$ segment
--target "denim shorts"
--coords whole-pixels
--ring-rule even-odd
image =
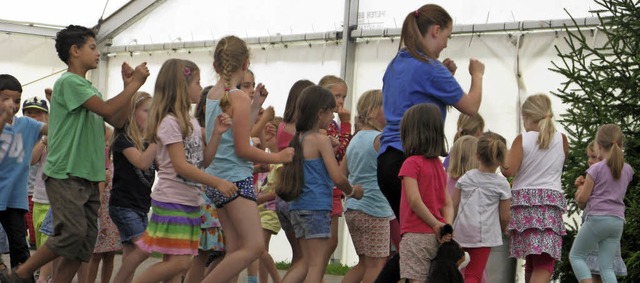
[[[146,213],[130,208],[114,206],[109,205],[109,214],[113,222],[116,226],[120,234],[121,242],[124,244],[133,244],[133,240],[139,238],[145,231],[148,225],[148,217]]]
[[[309,210],[295,210],[290,212],[291,220],[296,238],[314,239],[321,238],[330,238],[331,216],[331,210],[325,210],[313,211]]]

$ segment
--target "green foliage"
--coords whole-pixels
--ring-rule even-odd
[[[343,276],[349,271],[351,267],[338,263],[329,263],[328,265],[325,273],[330,275],[334,275]],[[284,261],[280,261],[275,263],[277,269],[282,270],[288,270],[290,267],[290,262]]]
[[[570,50],[565,53],[555,46],[561,62],[553,62],[554,66],[551,70],[565,76],[567,80],[560,89],[553,93],[569,106],[566,113],[561,116],[561,123],[569,133],[570,145],[569,155],[563,177],[563,184],[569,204],[569,214],[578,213],[574,199],[575,189],[574,182],[577,177],[584,174],[587,165],[586,146],[594,138],[599,126],[610,123],[620,126],[625,136],[625,159],[636,171],[634,179],[628,189],[625,201],[627,207],[626,214],[627,221],[621,243],[621,251],[628,268],[628,275],[623,282],[640,282],[640,191],[639,179],[640,165],[640,94],[640,7],[639,0],[594,0],[603,9],[596,11],[601,24],[597,32],[607,37],[606,43],[594,46],[592,32],[580,28],[574,20],[574,27],[566,27],[568,34],[564,39]],[[568,233],[563,244],[563,262],[557,266],[555,276],[563,282],[576,282],[567,257],[578,226],[567,224]]]

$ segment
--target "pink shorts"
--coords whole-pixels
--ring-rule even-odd
[[[374,258],[383,258],[389,256],[390,244],[390,223],[388,218],[375,217],[358,210],[354,210],[348,209],[345,215],[345,220],[347,224],[357,255],[362,255]]]
[[[540,254],[531,254],[526,256],[525,269],[525,274],[531,274],[534,270],[538,269],[542,269],[547,271],[551,274],[553,274],[555,264],[556,260],[546,253]]]
[[[342,217],[343,213],[343,205],[342,200],[343,196],[342,191],[334,187],[333,190],[332,206],[332,210],[331,217]]]

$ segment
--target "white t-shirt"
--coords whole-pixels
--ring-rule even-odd
[[[200,184],[187,179],[177,174],[173,166],[167,149],[167,145],[182,142],[184,146],[186,161],[198,168],[202,169],[201,165],[203,158],[203,143],[201,135],[201,128],[195,118],[191,118],[191,123],[193,127],[193,131],[185,138],[182,137],[182,133],[177,119],[170,114],[163,118],[158,127],[158,141],[157,145],[156,161],[158,165],[157,184],[151,195],[152,199],[157,201],[192,206],[200,206],[203,202],[201,195]]]
[[[455,240],[463,247],[490,247],[502,245],[502,240],[499,213],[499,207],[500,201],[510,199],[511,196],[509,183],[505,177],[496,173],[487,173],[474,169],[469,171],[459,179],[456,185],[457,189],[461,190],[461,196],[458,210],[458,214],[454,222]]]

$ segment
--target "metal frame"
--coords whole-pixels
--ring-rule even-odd
[[[22,22],[5,20],[0,20],[0,32],[7,33],[11,33],[31,35],[42,36],[49,38],[55,38],[57,32],[64,28],[61,26],[51,25],[39,23]]]
[[[96,36],[96,40],[98,44],[106,43],[106,45],[110,45],[110,41],[117,35],[132,25],[140,19],[149,13],[158,6],[167,0],[132,0],[111,15],[106,19],[98,22],[98,24],[94,27],[98,29]]]

